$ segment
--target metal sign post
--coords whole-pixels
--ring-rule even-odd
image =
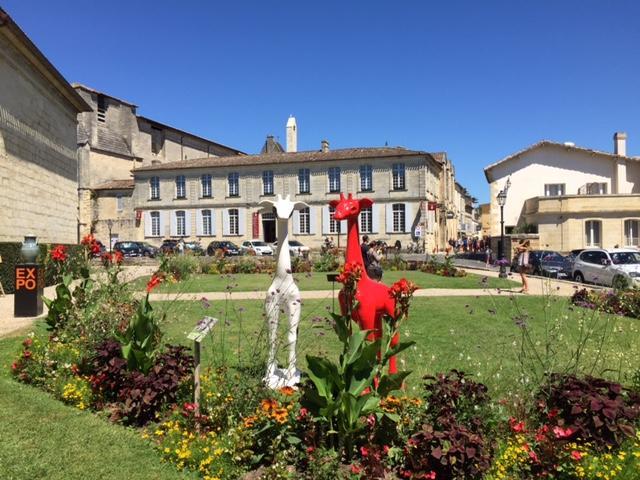
[[[201,342],[211,331],[218,322],[218,318],[208,317],[204,317],[187,336],[187,338],[194,341],[194,402],[196,406],[196,414],[199,414],[200,410],[200,389],[201,391],[200,376],[201,350]]]

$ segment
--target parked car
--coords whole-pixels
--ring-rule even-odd
[[[574,262],[572,276],[576,282],[588,282],[618,288],[630,286],[640,286],[640,253],[634,249],[609,249],[592,248],[581,251]]]
[[[273,255],[273,250],[271,246],[264,242],[259,240],[251,240],[249,241],[244,241],[242,244],[240,249],[243,254],[253,254],[261,256],[268,255]]]
[[[236,256],[240,254],[240,248],[232,242],[228,241],[212,241],[207,248],[207,255],[212,256],[216,254],[216,251],[221,250],[225,256]]]
[[[531,273],[535,275],[541,275],[542,273],[540,266],[541,258],[553,253],[558,253],[548,250],[533,250],[529,252],[529,264],[531,267]],[[511,267],[511,271],[517,271],[518,264],[517,266],[518,258],[517,254],[512,261]]]
[[[569,278],[573,278],[572,274],[573,270],[573,266],[576,258],[584,249],[573,249],[569,254],[564,257],[564,264],[563,271]]]
[[[551,251],[540,257],[538,266],[537,267],[537,274],[547,277],[560,278],[570,277],[565,271],[565,257],[557,252]]]
[[[201,245],[200,242],[184,242],[184,253],[190,252],[191,254],[196,255],[204,255],[204,250]]]
[[[296,240],[289,240],[289,247],[290,255],[296,257],[302,257],[307,258],[310,252],[310,248],[304,245],[300,242]],[[276,241],[271,244],[274,250],[278,249],[277,248],[278,242]]]
[[[142,256],[142,250],[138,242],[132,241],[122,241],[120,242],[116,242],[113,247],[113,251],[119,252],[125,257],[137,257]]]
[[[150,244],[146,242],[137,242],[141,250],[142,254],[142,256],[153,258],[156,256],[158,252],[158,248],[157,248]]]
[[[165,239],[161,245],[159,249],[161,254],[171,254],[177,252],[178,244],[178,240],[172,239]]]

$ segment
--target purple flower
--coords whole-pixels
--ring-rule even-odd
[[[201,303],[203,307],[203,308],[207,309],[211,306],[207,298],[206,297],[202,297],[201,299]]]

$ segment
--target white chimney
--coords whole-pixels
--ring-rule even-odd
[[[626,156],[626,144],[627,134],[623,132],[616,132],[614,135],[614,154],[622,156]]]
[[[329,151],[329,142],[326,140],[322,140],[321,143],[321,150],[324,154],[325,153]]]
[[[295,117],[290,116],[287,122],[286,127],[286,152],[297,152],[297,126]]]

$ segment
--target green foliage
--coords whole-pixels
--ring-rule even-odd
[[[339,268],[340,264],[340,258],[336,250],[329,250],[322,253],[320,257],[313,265],[314,271],[319,272],[330,272],[335,271]]]
[[[403,259],[399,253],[394,253],[391,258],[384,258],[381,263],[382,268],[385,270],[395,271],[406,270],[408,263]]]
[[[385,397],[392,391],[400,388],[403,381],[410,372],[403,372],[395,374],[382,374],[383,370],[391,357],[412,346],[414,342],[398,343],[395,347],[390,346],[391,339],[396,332],[385,321],[385,334],[383,338],[373,341],[367,341],[368,330],[360,330],[350,316],[333,314],[333,328],[342,346],[342,351],[336,362],[329,358],[307,355],[308,372],[309,380],[304,384],[301,404],[325,424],[328,444],[342,451],[347,458],[351,458],[356,441],[362,436],[366,425],[362,418],[374,414],[383,415],[379,407],[381,398]],[[377,359],[380,351],[381,358]]]
[[[49,330],[56,331],[67,323],[68,319],[73,307],[73,296],[70,287],[72,279],[70,275],[65,275],[61,283],[56,288],[56,295],[54,299],[42,298],[48,309],[48,312],[45,320]]]
[[[160,271],[170,275],[178,281],[187,280],[193,273],[197,273],[201,270],[199,259],[192,255],[169,255],[162,258],[159,269]]]
[[[636,318],[640,318],[640,290],[636,289],[627,290],[620,282],[614,291],[607,291],[589,290],[585,288],[576,291],[571,298],[573,304],[581,307],[588,308],[604,312]]]
[[[444,261],[440,262],[433,256],[431,256],[428,262],[422,264],[420,269],[422,272],[429,273],[446,277],[463,277],[467,275],[467,271],[456,267],[453,263],[453,256],[445,256]]]
[[[127,362],[129,370],[147,373],[154,363],[157,350],[161,340],[162,335],[148,298],[148,295],[140,302],[136,311],[128,325],[124,331],[116,333],[116,338],[120,343],[122,347],[122,356]]]

